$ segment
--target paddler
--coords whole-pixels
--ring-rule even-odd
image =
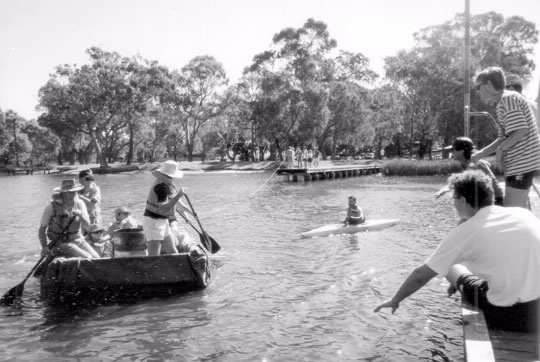
[[[348,201],[348,206],[346,220],[345,218],[344,224],[356,225],[361,224],[365,222],[365,216],[363,210],[357,206],[356,202],[356,198],[353,196],[349,196]]]
[[[48,245],[51,241],[55,241],[55,245],[50,252],[56,256],[94,258],[100,257],[96,252],[84,239],[82,232],[82,228],[87,229],[90,224],[89,216],[84,202],[78,196],[78,192],[83,189],[82,185],[72,179],[62,180],[61,187],[54,189],[51,202],[46,205],[42,215],[40,227],[38,233],[39,238],[42,249],[42,255],[49,253]]]
[[[147,242],[148,256],[155,256],[160,255],[162,247],[167,254],[177,254],[176,239],[183,235],[186,239],[189,238],[186,231],[179,232],[171,227],[171,223],[176,229],[176,221],[175,210],[186,213],[192,214],[191,210],[179,200],[184,196],[185,192],[183,188],[177,189],[173,181],[183,177],[183,172],[179,170],[176,162],[172,160],[168,160],[162,164],[160,168],[151,172],[155,178],[154,182],[149,192],[144,213],[143,228]]]

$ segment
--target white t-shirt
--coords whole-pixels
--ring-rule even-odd
[[[443,240],[436,250],[426,261],[426,265],[440,275],[447,275],[451,266],[458,263],[465,265],[472,273],[486,280],[489,287],[487,297],[490,303],[499,306],[510,306],[518,302],[526,302],[540,298],[540,221],[527,209],[516,207],[509,207],[489,206],[481,209],[470,219],[453,229]]]

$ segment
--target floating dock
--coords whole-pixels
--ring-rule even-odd
[[[337,166],[326,168],[281,168],[276,171],[277,174],[283,177],[284,181],[299,182],[323,180],[345,178],[377,173],[381,172],[381,167],[377,165],[351,165],[349,166]]]
[[[462,314],[464,338],[465,362],[502,362],[517,361],[521,362],[530,361],[539,361],[539,351],[540,345],[538,334],[510,332],[506,331],[489,329],[487,325],[482,311],[462,300]]]

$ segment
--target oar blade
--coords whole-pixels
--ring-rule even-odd
[[[24,283],[21,283],[12,288],[7,292],[0,298],[0,305],[5,306],[11,306],[16,300],[21,299],[23,293],[24,287]]]
[[[212,249],[210,250],[212,254],[214,254],[218,252],[221,248],[221,247],[213,238],[206,234],[211,244]]]
[[[204,233],[200,233],[199,235],[201,243],[205,248],[207,251],[212,252],[212,246],[210,241],[209,241]]]

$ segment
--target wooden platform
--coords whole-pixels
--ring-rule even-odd
[[[467,303],[462,300],[462,314],[464,337],[465,361],[470,362],[503,362],[518,361],[522,362],[533,361],[539,361],[539,352],[540,344],[538,334],[519,333],[488,329],[485,320],[484,315],[482,311]]]
[[[336,166],[324,168],[281,168],[276,171],[277,174],[283,176],[285,181],[298,182],[322,180],[335,179],[358,176],[378,173],[381,171],[381,167],[376,165],[352,165],[348,166]]]

